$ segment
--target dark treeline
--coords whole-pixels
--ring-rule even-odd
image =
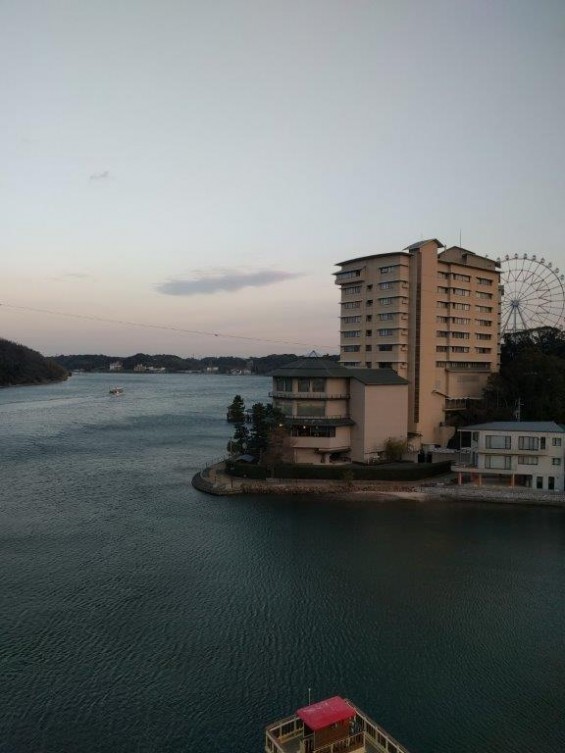
[[[8,340],[0,338],[0,387],[39,384],[65,380],[69,375],[67,369],[57,363],[53,359],[46,358],[36,351],[24,346]]]
[[[560,329],[545,327],[505,335],[501,347],[501,364],[499,373],[491,376],[481,401],[471,402],[467,410],[457,417],[456,423],[460,425],[500,420],[514,420],[519,416],[521,421],[554,421],[565,424],[565,333]]]
[[[138,353],[132,356],[82,355],[63,355],[55,356],[54,360],[69,371],[81,370],[88,371],[107,371],[111,363],[120,361],[124,372],[132,371],[138,365],[154,368],[164,368],[169,372],[192,371],[204,371],[209,368],[217,368],[220,373],[229,373],[233,371],[250,369],[253,374],[265,374],[299,357],[294,354],[272,354],[267,356],[247,358],[226,356],[198,358],[183,358],[173,355],[151,355],[143,353]]]

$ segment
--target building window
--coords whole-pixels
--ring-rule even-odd
[[[342,352],[359,352],[360,350],[360,345],[345,345],[347,346],[342,346]]]
[[[488,449],[511,449],[511,435],[487,435],[485,439],[485,447]]]
[[[366,315],[366,322],[372,322],[372,315]]]
[[[492,313],[492,307],[480,305],[476,305],[476,309],[478,312],[485,313]]]
[[[467,282],[470,282],[471,279],[469,275],[462,274],[458,273],[453,273],[452,275],[452,279],[455,280]]]
[[[372,344],[371,346],[370,344],[365,346],[365,351],[367,352],[371,352],[372,350]]]
[[[379,345],[379,351],[391,351],[393,350],[393,346],[390,344],[386,344],[384,345]]]
[[[355,302],[347,302],[340,304],[342,305],[344,309],[355,309],[360,308],[362,302],[358,301],[353,301]]]
[[[275,377],[275,390],[282,392],[293,392],[293,379],[284,377]]]
[[[449,321],[449,317],[445,316],[436,316],[436,323],[440,323],[447,324]]]
[[[548,479],[548,490],[552,490],[551,491],[555,490],[555,477],[549,476]]]
[[[448,352],[448,346],[444,345],[440,345],[436,346],[436,352]]]
[[[380,268],[380,273],[382,274],[386,274],[391,273],[394,269],[396,267],[392,266],[385,266]]]
[[[355,270],[338,273],[335,280],[339,282],[352,279],[360,277],[361,273],[360,269]]]
[[[492,349],[491,348],[481,347],[476,347],[475,350],[476,353],[481,354],[490,354]]]
[[[468,348],[470,347],[462,346],[452,346],[451,348],[451,352],[454,353],[468,353],[470,349]]]
[[[387,306],[392,305],[393,301],[393,298],[380,298],[379,300],[379,304],[383,306]]]
[[[470,295],[470,290],[466,289],[458,288],[452,288],[451,291],[454,295],[456,295],[464,297],[469,297]]]
[[[455,339],[469,339],[470,337],[470,333],[466,332],[455,331],[451,333],[451,337]]]
[[[296,414],[299,417],[325,417],[325,403],[321,401],[311,402],[297,401]]]
[[[492,325],[492,321],[490,320],[480,319],[475,320],[475,321],[478,326],[487,327],[491,327]]]
[[[477,280],[478,284],[482,285],[491,286],[493,281],[489,278],[478,277]]]
[[[511,456],[501,455],[487,455],[485,458],[485,467],[490,469],[511,470]]]
[[[440,331],[436,331],[436,337],[441,338],[447,338],[450,332],[446,331],[438,330]]]
[[[374,300],[370,299],[366,301],[366,306],[369,307],[373,305],[373,301]]]
[[[556,466],[560,466],[561,464],[561,458],[557,457],[556,458],[552,458],[552,465]]]
[[[294,437],[335,437],[336,431],[335,427],[321,426],[293,426],[290,430],[290,435]]]
[[[361,332],[360,330],[353,330],[349,331],[343,331],[341,334],[344,339],[361,337],[360,336]]]
[[[449,279],[449,274],[441,271],[438,271],[437,276],[440,279]]]
[[[342,324],[351,324],[360,323],[361,321],[361,316],[359,315],[357,316],[349,316],[341,317],[341,320]]]
[[[436,367],[440,368],[444,368],[446,366],[446,362],[444,361],[436,361]]]
[[[467,311],[471,308],[470,304],[459,303],[453,302],[452,304],[451,302],[451,307],[456,310],[463,310]]]
[[[451,318],[452,323],[457,324],[465,325],[470,324],[471,320],[470,318],[454,317]]]
[[[362,287],[361,285],[354,285],[342,288],[343,294],[346,295],[358,294],[361,293]]]
[[[393,282],[382,282],[380,283],[379,284],[379,289],[389,289],[395,286]]]
[[[521,465],[538,465],[540,459],[536,456],[519,456],[518,459],[518,464]]]
[[[552,446],[562,447],[562,439],[560,438],[554,438],[556,437],[552,438]]]
[[[485,299],[492,299],[492,294],[490,293],[485,292],[481,291],[477,291],[476,293],[476,297],[478,298]]]
[[[366,289],[367,291],[371,291],[373,289],[373,285],[371,284],[367,284]]]
[[[448,295],[449,291],[449,289],[448,287],[438,286],[437,289],[437,293],[443,295]]]
[[[520,436],[518,442],[518,448],[521,450],[536,450],[536,451],[540,449],[539,444],[539,437],[524,436]]]
[[[393,336],[395,330],[391,329],[380,329],[378,330],[377,331],[379,336],[387,337],[389,336]]]

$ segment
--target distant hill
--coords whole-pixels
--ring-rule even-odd
[[[69,375],[68,371],[53,360],[44,357],[38,352],[24,346],[5,339],[0,338],[0,387],[41,384],[66,380]]]
[[[72,355],[59,355],[52,359],[69,371],[81,370],[86,371],[108,371],[112,363],[121,362],[121,371],[130,372],[134,370],[137,365],[152,369],[160,369],[164,368],[167,372],[216,370],[221,373],[243,372],[257,374],[266,374],[275,369],[300,357],[294,354],[272,354],[267,356],[247,358],[227,356],[197,358],[184,358],[174,355],[152,355],[140,353],[130,356],[109,356],[100,354]],[[339,356],[328,356],[337,360]]]

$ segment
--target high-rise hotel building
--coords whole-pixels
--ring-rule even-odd
[[[407,435],[420,438],[421,442],[444,445],[454,431],[446,422],[451,411],[463,408],[467,400],[479,398],[490,374],[499,368],[500,274],[497,262],[456,246],[446,249],[436,238],[412,244],[400,252],[366,256],[341,262],[334,279],[341,289],[340,336],[340,361],[343,365],[358,368],[392,368],[409,382]]]

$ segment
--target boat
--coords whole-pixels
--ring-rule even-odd
[[[109,394],[113,396],[119,396],[123,394],[124,392],[123,388],[119,387],[114,387],[109,390]]]
[[[265,753],[410,753],[402,745],[350,701],[339,696],[335,696],[298,709],[293,716],[284,718],[267,726],[265,740]]]

